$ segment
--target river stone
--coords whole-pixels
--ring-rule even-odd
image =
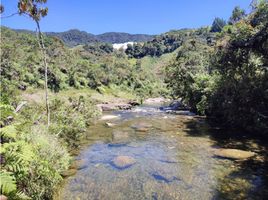
[[[116,125],[117,124],[107,122],[104,124],[108,127],[112,127]]]
[[[119,116],[113,115],[105,115],[101,117],[100,120],[110,120],[119,118]]]
[[[132,108],[133,106],[131,104],[125,103],[109,103],[107,104],[97,104],[97,107],[103,111],[107,111],[122,110],[128,110]]]
[[[247,159],[252,157],[256,154],[253,152],[249,151],[245,151],[237,149],[217,149],[214,153],[215,155],[223,158],[234,159]]]
[[[112,136],[113,134],[113,139],[111,143],[110,142],[109,146],[120,146],[125,145],[129,143],[129,133],[125,131],[123,131],[115,130],[114,132],[113,130]]]
[[[60,174],[64,177],[67,177],[75,175],[77,171],[76,169],[69,169],[65,171]]]
[[[172,176],[171,174],[161,171],[154,171],[156,172],[152,172],[151,175],[155,180],[162,182],[169,183],[177,180],[177,181],[181,180],[175,176]]]
[[[87,167],[87,163],[85,159],[81,159],[77,160],[73,161],[73,162],[70,167],[70,169],[76,169],[80,170],[86,168]]]
[[[125,169],[135,164],[136,163],[135,159],[129,156],[116,156],[118,157],[114,158],[112,162],[113,166],[114,166],[119,169]]]
[[[151,124],[143,122],[138,122],[140,123],[137,123],[131,126],[131,127],[137,131],[141,132],[145,132],[149,130],[152,126]]]
[[[6,196],[2,195],[0,195],[0,200],[8,200],[8,198]]]

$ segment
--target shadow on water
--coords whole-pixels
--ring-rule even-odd
[[[268,138],[263,137],[246,132],[233,130],[226,130],[209,126],[205,119],[196,117],[194,120],[186,122],[187,129],[186,130],[188,136],[193,137],[207,136],[215,142],[214,147],[216,149],[220,148],[237,149],[253,152],[257,154],[253,158],[245,160],[233,160],[232,170],[222,178],[218,180],[216,193],[213,199],[228,199],[232,200],[237,199],[264,200],[268,199]]]

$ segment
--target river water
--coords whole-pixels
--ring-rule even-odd
[[[129,111],[120,111],[108,113],[119,117],[106,121],[100,121],[89,129],[84,146],[75,159],[77,164],[77,170],[76,174],[67,178],[62,186],[56,199],[65,200],[87,200],[91,199],[108,200],[171,200],[175,199],[184,200],[235,199],[264,199],[267,194],[266,175],[263,167],[257,164],[218,158],[213,153],[217,147],[237,147],[250,148],[261,154],[265,150],[254,140],[248,140],[241,145],[241,140],[232,141],[228,138],[221,138],[220,142],[212,135],[221,131],[209,127],[204,119],[195,116],[189,112],[183,112],[179,114],[170,114],[160,111],[157,106],[141,106]],[[113,160],[119,156],[126,156],[132,160],[131,164],[123,168],[117,167]],[[109,122],[112,127],[108,127],[105,122]],[[247,167],[251,165],[256,167]]]

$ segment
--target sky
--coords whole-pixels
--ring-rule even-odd
[[[47,6],[49,10],[48,15],[41,20],[41,29],[46,32],[51,31],[56,32],[60,32],[75,28],[84,31],[95,34],[107,32],[123,32],[134,33],[159,34],[173,29],[190,28],[197,28],[203,26],[211,25],[214,18],[219,17],[224,19],[228,19],[232,12],[233,8],[237,5],[249,11],[250,0],[47,0]],[[35,23],[26,17],[17,15],[9,18],[2,18],[0,24],[11,28],[35,30]],[[6,8],[3,17],[17,12],[17,4],[18,0],[1,0],[2,5]]]

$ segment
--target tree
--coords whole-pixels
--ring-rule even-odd
[[[45,93],[46,105],[47,125],[49,128],[50,120],[50,111],[49,107],[48,90],[48,68],[46,50],[44,43],[44,41],[40,26],[40,22],[41,18],[46,16],[48,12],[48,7],[44,8],[40,6],[43,6],[41,5],[47,2],[47,0],[19,0],[18,6],[19,12],[19,14],[24,14],[28,16],[35,21],[37,27],[37,31],[38,35],[37,35],[40,48],[43,55],[43,62],[45,70]]]
[[[228,22],[230,25],[234,24],[245,17],[246,15],[245,10],[240,8],[239,6],[236,6],[232,12],[232,16],[230,18]]]
[[[217,18],[214,19],[211,29],[211,32],[221,32],[221,31],[226,24],[225,20],[217,17]]]

